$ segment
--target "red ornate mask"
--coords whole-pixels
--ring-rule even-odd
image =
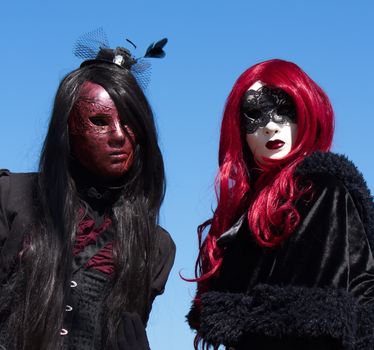
[[[68,120],[69,133],[72,151],[72,153],[82,165],[94,175],[105,180],[114,180],[118,179],[126,173],[133,163],[134,152],[135,136],[133,132],[128,126],[123,124],[113,101],[105,89],[101,86],[92,82],[86,81],[81,87],[78,99],[74,105]]]

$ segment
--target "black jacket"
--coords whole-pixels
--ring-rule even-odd
[[[102,302],[109,285],[110,276],[94,269],[85,268],[84,264],[95,252],[100,244],[104,245],[110,242],[111,236],[104,232],[103,236],[106,240],[100,241],[101,236],[95,245],[87,246],[83,252],[74,258],[71,288],[67,293],[69,297],[63,329],[65,334],[64,344],[66,349],[84,350],[89,349],[101,349],[101,316]],[[36,191],[37,173],[11,173],[6,170],[0,170],[0,302],[4,304],[6,302],[12,305],[12,296],[6,293],[7,288],[11,288],[8,277],[14,277],[13,268],[23,247],[25,234],[29,232],[30,227],[35,221],[38,202]],[[175,246],[173,240],[166,231],[160,227],[157,231],[158,236],[158,255],[153,274],[151,285],[151,296],[150,305],[156,296],[162,294],[170,271],[173,264],[175,253]],[[0,317],[0,345],[6,343],[6,334],[7,320]]]
[[[271,249],[258,246],[249,231],[245,216],[218,240],[224,250],[223,264],[219,276],[212,281],[212,290],[202,295],[201,314],[194,306],[187,317],[192,328],[199,324],[198,334],[211,344],[222,344],[240,349],[374,349],[374,261],[372,252],[374,248],[374,210],[372,197],[361,175],[352,163],[342,156],[318,152],[305,159],[296,170],[296,175],[313,182],[314,195],[310,202],[299,200],[297,207],[301,216],[301,221],[297,229],[282,245]]]

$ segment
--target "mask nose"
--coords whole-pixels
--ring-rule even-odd
[[[263,128],[263,132],[267,135],[272,137],[274,135],[280,132],[280,126],[279,124],[272,121],[271,121]]]
[[[112,131],[111,129],[109,144],[112,146],[116,147],[120,147],[124,145],[126,141],[126,135],[123,126],[118,122],[120,121],[116,121],[113,126]]]

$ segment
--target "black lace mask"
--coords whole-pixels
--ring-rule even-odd
[[[281,124],[288,122],[296,123],[296,109],[291,97],[284,91],[278,88],[271,88],[263,85],[259,90],[248,90],[243,96],[241,106],[241,119],[242,127],[246,133],[254,133],[258,128],[266,126],[270,121]]]

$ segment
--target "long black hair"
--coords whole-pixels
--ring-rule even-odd
[[[137,312],[146,324],[149,311],[151,275],[156,254],[156,235],[158,215],[165,191],[164,169],[162,156],[157,141],[157,136],[152,111],[142,90],[130,71],[109,63],[95,63],[80,68],[67,75],[61,82],[56,94],[51,120],[41,154],[36,192],[38,200],[37,212],[38,220],[31,230],[17,275],[18,282],[15,289],[18,301],[10,320],[10,329],[12,342],[17,350],[36,349],[40,350],[57,349],[61,347],[59,332],[62,327],[66,293],[70,280],[73,247],[80,203],[75,182],[70,169],[72,160],[69,143],[68,118],[75,102],[78,98],[81,85],[86,81],[101,85],[108,93],[114,102],[121,117],[135,134],[136,142],[134,161],[132,166],[126,175],[126,182],[118,199],[113,206],[112,219],[116,234],[113,243],[113,256],[115,271],[111,290],[106,297],[104,319],[107,344],[113,343],[123,311]]]

